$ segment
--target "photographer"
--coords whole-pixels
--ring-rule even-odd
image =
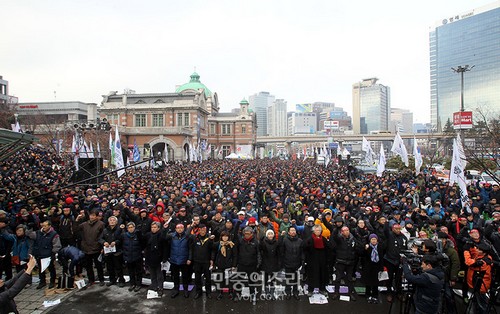
[[[467,274],[467,284],[469,289],[473,289],[474,297],[476,299],[478,308],[476,313],[486,313],[488,300],[487,293],[491,286],[492,258],[488,253],[490,250],[490,246],[485,243],[480,243],[468,250],[464,251],[465,262],[468,267]]]
[[[444,272],[439,266],[439,258],[435,255],[424,255],[421,262],[422,273],[415,275],[413,274],[409,265],[408,264],[406,257],[402,257],[403,270],[404,275],[408,282],[416,286],[414,297],[415,313],[420,314],[425,314],[427,313],[432,314],[437,313],[440,305],[441,293],[444,283]]]

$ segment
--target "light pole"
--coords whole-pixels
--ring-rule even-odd
[[[460,111],[464,112],[464,99],[463,95],[464,91],[464,73],[472,70],[475,66],[476,65],[468,66],[470,65],[466,65],[464,66],[459,66],[456,68],[450,68],[456,73],[460,73],[461,75],[461,96],[460,101],[461,107]]]

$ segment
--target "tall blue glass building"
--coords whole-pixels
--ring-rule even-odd
[[[464,104],[465,110],[476,111],[478,107],[484,111],[499,111],[500,107],[500,0],[492,4],[460,14],[451,15],[436,23],[430,30],[430,72],[431,94],[431,121],[432,127],[441,130],[449,119],[453,122],[453,112],[460,111],[461,78],[459,73],[455,73],[451,68],[468,65],[475,67],[470,71],[464,73]]]

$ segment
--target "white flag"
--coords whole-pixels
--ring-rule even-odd
[[[100,158],[101,158],[101,156],[100,145],[98,141],[97,146],[97,153],[98,153],[97,157]]]
[[[377,176],[380,178],[385,170],[385,166],[386,162],[385,155],[383,147],[383,144],[381,144],[380,148],[380,152],[379,161],[377,167]]]
[[[166,143],[165,142],[164,153],[164,157],[163,155],[165,163],[168,163],[168,148]]]
[[[418,174],[420,173],[420,169],[423,164],[423,161],[422,156],[416,139],[414,136],[414,148],[413,153],[415,161],[415,168],[416,174]]]
[[[74,161],[77,172],[79,170],[78,159],[78,145],[75,138],[75,135],[73,135],[73,139],[72,143],[71,152],[74,153]]]
[[[467,185],[465,179],[464,171],[465,155],[460,152],[460,146],[459,142],[460,138],[458,135],[456,140],[454,138],[453,145],[453,154],[451,167],[450,172],[450,177],[449,184],[452,185],[456,182],[459,186],[462,208],[465,208],[467,212],[471,212],[468,202],[469,202],[469,198],[467,192]]]
[[[88,158],[94,158],[94,154],[92,142],[90,142],[90,145],[88,153]]]
[[[363,136],[362,149],[362,150],[366,152],[365,161],[369,166],[373,165],[373,156],[374,154],[369,141]]]
[[[118,130],[118,126],[116,126],[115,129],[115,135],[114,154],[114,158],[115,164],[117,169],[121,169],[121,170],[118,170],[117,173],[118,177],[121,177],[124,173],[125,175],[125,169],[122,169],[124,166],[124,162],[122,150],[121,143]]]
[[[391,151],[397,155],[399,155],[403,161],[407,168],[409,164],[408,159],[408,155],[407,150],[403,141],[401,137],[398,132],[395,137],[393,145],[391,149]]]

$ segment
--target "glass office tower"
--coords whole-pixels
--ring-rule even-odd
[[[431,94],[431,126],[438,131],[442,130],[448,119],[453,122],[453,112],[460,111],[461,75],[454,72],[451,68],[468,65],[473,68],[468,72],[464,72],[464,110],[475,111],[479,108],[485,111],[499,111],[500,107],[500,0],[492,4],[460,14],[451,15],[436,23],[430,30],[430,72]]]

